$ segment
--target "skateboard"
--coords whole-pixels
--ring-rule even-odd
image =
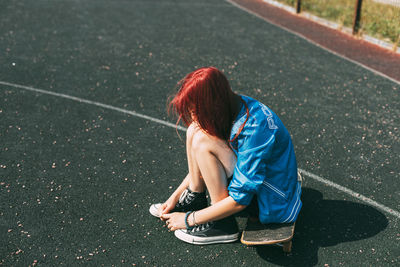
[[[287,253],[291,252],[292,244],[292,240],[294,233],[295,223],[285,224],[263,224],[259,222],[258,218],[248,217],[246,228],[243,231],[241,239],[241,242],[249,246],[256,245],[261,245],[282,244],[283,248],[283,251]]]

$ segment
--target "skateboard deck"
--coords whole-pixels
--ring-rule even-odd
[[[291,252],[292,244],[292,240],[294,233],[295,223],[285,224],[261,224],[258,219],[254,218],[249,218],[245,229],[242,234],[241,241],[242,243],[250,246],[253,245],[266,245],[277,244],[281,243],[283,246],[283,251],[288,253]]]

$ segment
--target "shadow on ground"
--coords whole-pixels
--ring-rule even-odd
[[[349,201],[335,200],[324,200],[322,193],[316,190],[308,188],[303,188],[302,198],[303,202],[303,208],[296,224],[295,235],[293,242],[293,250],[291,254],[284,256],[280,253],[275,253],[282,248],[270,246],[260,246],[256,247],[258,255],[266,261],[280,265],[289,266],[315,266],[318,262],[318,252],[319,248],[332,246],[341,243],[366,239],[376,235],[388,226],[388,221],[384,214],[372,207],[362,204]]]

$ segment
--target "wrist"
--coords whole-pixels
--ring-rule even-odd
[[[169,197],[170,202],[171,201],[174,202],[178,202],[180,195],[175,192]]]

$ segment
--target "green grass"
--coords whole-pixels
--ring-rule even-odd
[[[373,2],[372,0],[368,0],[363,4],[365,4],[362,11],[363,12],[362,23],[362,28],[365,33],[369,34],[378,38],[395,43],[399,41],[398,40],[400,35],[400,7],[396,7]]]
[[[396,7],[375,2],[371,0],[364,0],[363,3],[361,17],[361,32],[387,42],[398,43],[400,32],[400,7]],[[352,27],[353,23],[355,6],[356,0],[302,0],[302,12],[308,12],[322,18],[338,23],[343,26],[348,27]],[[295,0],[276,0],[294,7],[297,1]]]

